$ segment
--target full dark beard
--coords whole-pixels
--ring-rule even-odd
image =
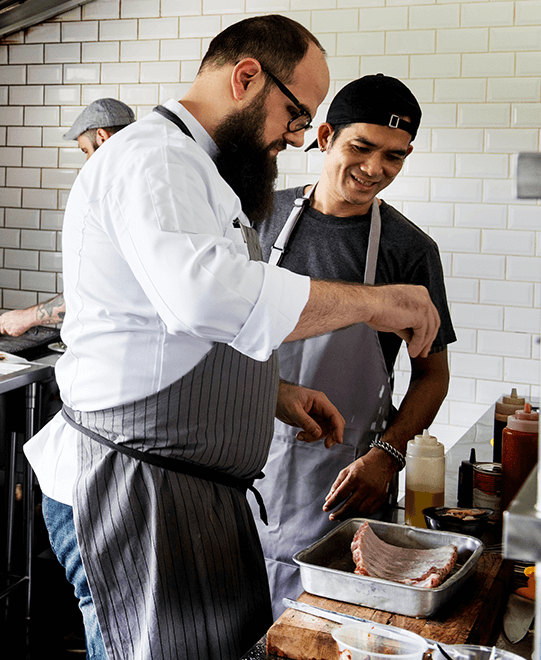
[[[215,131],[214,139],[220,150],[216,164],[221,175],[240,198],[243,210],[253,224],[260,222],[271,210],[274,191],[274,184],[278,171],[276,159],[268,153],[276,144],[265,146],[263,142],[263,134],[266,120],[265,99],[262,95],[247,108],[226,117]]]

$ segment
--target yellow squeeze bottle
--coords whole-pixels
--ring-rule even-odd
[[[427,507],[444,506],[445,486],[445,446],[440,442],[425,429],[422,435],[417,435],[407,443],[406,464],[405,522],[409,525],[426,528],[426,523],[422,511]]]

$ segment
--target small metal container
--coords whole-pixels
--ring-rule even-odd
[[[471,536],[447,532],[430,530],[372,520],[368,521],[375,534],[384,541],[393,545],[419,549],[436,548],[452,544],[457,547],[458,556],[457,565],[440,586],[433,588],[424,588],[355,574],[350,545],[356,532],[365,519],[357,518],[345,521],[324,537],[307,548],[295,554],[293,559],[300,567],[302,585],[305,591],[318,596],[389,612],[417,617],[430,617],[459,590],[462,584],[472,573],[484,547],[481,541]]]
[[[497,523],[501,521],[502,517],[501,503],[502,495],[502,467],[501,463],[487,462],[479,462],[474,464],[473,469],[473,507],[478,508],[490,508],[494,510],[489,519],[491,523]]]

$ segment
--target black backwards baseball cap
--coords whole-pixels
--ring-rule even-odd
[[[326,120],[333,128],[343,124],[364,123],[387,126],[404,130],[410,134],[414,140],[420,123],[422,112],[417,100],[409,89],[400,80],[379,73],[375,75],[368,75],[349,83],[337,93],[332,101],[328,110]],[[317,138],[305,151],[318,146]],[[408,116],[409,122],[401,117]]]

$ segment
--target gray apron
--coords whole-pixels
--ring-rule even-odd
[[[258,485],[269,512],[269,526],[258,525],[269,577],[275,619],[283,610],[282,597],[298,597],[302,590],[299,571],[292,558],[297,551],[307,547],[330,531],[334,525],[322,509],[325,497],[341,470],[368,451],[370,442],[383,434],[392,411],[391,390],[387,369],[376,331],[362,323],[320,336],[283,344],[279,349],[280,377],[288,381],[325,392],[346,419],[346,425],[343,444],[326,449],[321,441],[312,445],[298,441],[295,436],[298,430],[276,420],[274,436],[265,470],[265,477]],[[378,202],[374,199],[364,282],[374,284],[381,224]],[[295,201],[295,206],[275,244],[269,263],[279,264],[289,236],[309,196]],[[396,499],[397,483],[396,479],[389,492],[389,503]]]
[[[278,384],[278,365],[274,354],[266,363],[253,360],[219,342],[189,373],[162,391],[137,402],[95,412],[63,411],[70,424],[78,428],[78,475],[74,495],[74,517],[80,550],[109,660],[237,660],[263,635],[272,622],[264,559],[245,491],[265,464],[272,435]],[[252,258],[261,256],[255,252],[257,237],[252,229],[241,226]]]

